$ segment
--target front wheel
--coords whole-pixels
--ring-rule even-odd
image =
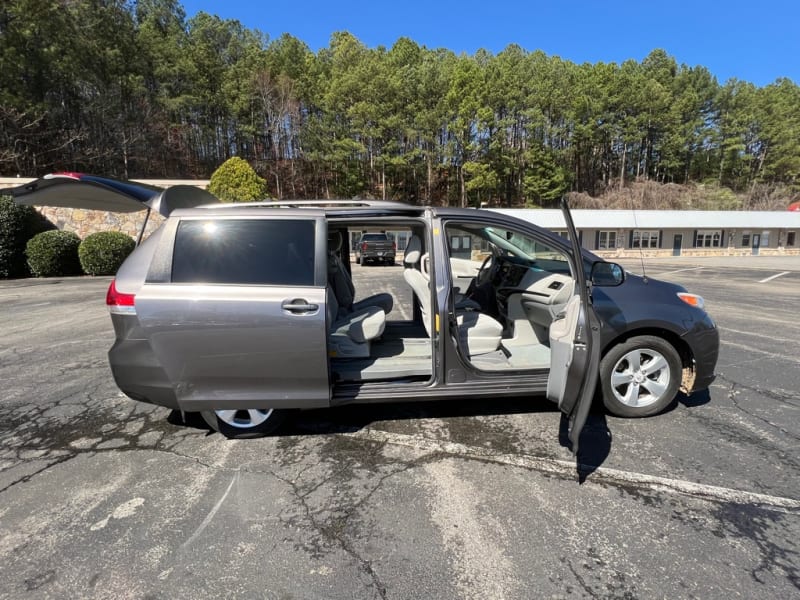
[[[682,369],[680,356],[673,346],[664,339],[654,336],[636,336],[614,347],[600,361],[600,375],[604,405],[614,415],[625,417],[642,417],[652,415],[662,411],[672,402],[676,395],[681,381]]]
[[[211,428],[229,438],[240,439],[262,437],[274,432],[286,419],[287,411],[279,409],[230,409],[226,410],[218,410],[202,411],[201,416]]]

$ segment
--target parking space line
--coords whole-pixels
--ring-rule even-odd
[[[800,510],[800,500],[796,499],[704,484],[694,482],[603,467],[589,467],[593,471],[588,481],[598,480],[613,484],[623,484],[634,485],[662,492],[675,493],[709,501],[727,502],[740,504],[757,505],[792,511]],[[486,448],[469,446],[461,443],[434,440],[416,436],[369,429],[363,429],[352,433],[345,433],[340,435],[364,440],[403,446],[430,453],[440,453],[520,467],[574,479],[576,475],[576,464],[570,461],[527,455],[518,455],[499,453]]]
[[[741,335],[763,338],[772,342],[782,342],[788,344],[798,344],[799,340],[797,338],[793,339],[777,337],[772,335],[767,335],[757,332],[737,330],[717,325],[719,330]]]
[[[240,472],[236,471],[229,485],[223,494],[194,532],[192,534],[180,547],[181,550],[189,546],[206,528],[210,523],[230,493],[232,488],[239,478]]]
[[[793,363],[800,363],[796,357],[781,354],[760,349],[748,344],[742,344],[730,341],[723,338],[719,341],[721,345],[735,347],[746,351],[749,353],[755,353],[763,355]]]
[[[773,280],[790,273],[790,271],[784,271],[784,272],[765,278],[757,282],[760,283],[765,283]]]
[[[657,276],[660,277],[664,275],[669,275],[682,272],[701,270],[707,267],[702,266],[698,266],[700,267],[696,267],[684,268],[665,272],[661,273],[657,273]]]

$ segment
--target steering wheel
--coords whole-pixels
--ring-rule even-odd
[[[491,278],[491,274],[496,261],[493,260],[495,255],[489,254],[484,260],[475,278],[475,282],[478,286],[483,284]],[[491,261],[491,266],[488,266]]]

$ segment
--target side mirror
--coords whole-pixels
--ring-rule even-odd
[[[614,287],[622,284],[625,279],[625,274],[624,270],[619,264],[602,261],[598,261],[592,264],[591,275],[591,281],[593,285],[598,286]]]

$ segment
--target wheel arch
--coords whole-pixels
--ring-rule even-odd
[[[673,346],[680,356],[683,371],[680,389],[685,392],[692,389],[695,372],[695,365],[694,356],[690,346],[680,335],[668,329],[654,326],[647,326],[628,330],[620,334],[605,344],[601,350],[601,358],[605,356],[614,346],[625,342],[632,338],[642,336],[653,336],[662,338]]]

